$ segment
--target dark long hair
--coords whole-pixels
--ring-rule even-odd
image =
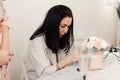
[[[32,40],[37,37],[40,37],[41,35],[45,35],[45,41],[48,48],[52,50],[56,55],[59,49],[65,49],[63,50],[67,53],[72,45],[73,45],[74,40],[73,31],[73,15],[71,9],[69,7],[62,5],[57,5],[53,7],[48,11],[43,23],[33,34],[30,38],[30,40]],[[72,22],[68,31],[63,37],[59,38],[59,28],[60,22],[61,22],[63,18],[65,18],[66,17],[72,17]]]

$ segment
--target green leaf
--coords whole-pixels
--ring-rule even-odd
[[[118,7],[116,8],[119,19],[120,17],[120,3],[118,3]]]

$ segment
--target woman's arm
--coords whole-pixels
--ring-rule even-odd
[[[46,76],[55,72],[58,70],[63,68],[71,63],[73,63],[77,61],[78,61],[78,53],[76,52],[69,54],[65,59],[61,61],[57,64],[51,64],[50,60],[49,59],[46,55],[47,54],[46,51],[45,46],[42,45],[45,43],[41,38],[42,37],[38,38],[37,38],[31,41],[30,42],[28,50],[27,59],[28,59],[26,65],[27,72],[30,78],[32,78],[32,76],[38,76],[37,79],[39,76],[39,79],[42,75]],[[33,69],[30,68],[32,67]],[[52,54],[51,52],[50,54]],[[32,72],[32,75],[31,74]]]
[[[11,55],[9,52],[9,30],[8,25],[9,27],[8,22],[8,18],[5,13],[5,10],[3,10],[3,16],[1,20],[0,21],[0,25],[1,33],[0,34],[2,34],[1,37],[2,35],[1,39],[2,37],[1,41],[0,50],[0,66],[2,66],[6,64],[8,64],[9,60],[10,61],[12,53]]]
[[[4,50],[8,52],[9,52],[9,31],[8,27],[6,27],[3,25],[1,25],[2,31],[2,38],[1,45],[0,49],[3,50]]]
[[[1,47],[0,48],[1,50],[5,50],[5,51],[9,52],[9,29],[8,18],[5,12],[5,9],[4,11],[3,18],[2,19],[0,23],[0,24],[2,35]]]
[[[77,50],[74,51],[66,56],[66,58],[61,61],[57,64],[57,70],[59,70],[67,66],[72,63],[76,63],[75,62],[79,61],[79,54],[81,53]]]
[[[50,61],[46,55],[47,53],[46,52],[46,48],[45,48],[43,43],[45,42],[42,40],[42,37],[35,39],[31,41],[30,41],[27,54],[27,58],[26,67],[29,78],[32,78],[32,76],[39,76],[36,78],[43,76],[41,75],[48,76],[46,75],[51,74],[56,71],[56,64],[54,64],[52,65]],[[35,73],[33,74],[31,76],[31,73]],[[32,70],[31,68],[32,66]]]

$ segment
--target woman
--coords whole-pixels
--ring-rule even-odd
[[[8,63],[11,59],[12,54],[10,54],[9,47],[9,29],[8,18],[5,12],[5,9],[3,8],[3,4],[1,0],[0,1],[0,80],[8,80],[9,76],[8,77],[6,71],[3,71],[2,68],[6,66],[7,64],[8,66]]]
[[[66,6],[62,5],[57,5],[53,7],[47,12],[47,14],[43,23],[33,34],[30,38],[30,42],[28,52],[26,66],[28,76],[30,80],[35,80],[40,78],[41,77],[46,76],[61,69],[62,69],[68,65],[72,63],[74,63],[78,61],[79,60],[78,57],[79,54],[76,52],[72,52],[74,53],[69,54],[74,41],[73,32],[73,17],[71,9]]]

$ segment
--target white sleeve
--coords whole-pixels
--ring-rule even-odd
[[[51,65],[51,64],[47,56],[45,55],[47,54],[45,49],[46,49],[43,44],[43,41],[39,38],[32,40],[30,43],[28,51],[28,56],[29,60],[31,63],[34,69],[37,74],[38,77],[39,75],[39,77],[44,74],[45,75],[50,74],[56,71],[56,65]]]

